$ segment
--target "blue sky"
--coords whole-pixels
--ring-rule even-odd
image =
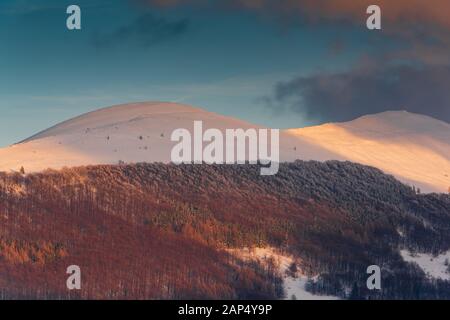
[[[314,80],[321,75],[338,75],[352,70],[367,57],[375,57],[403,45],[391,36],[367,30],[364,25],[331,21],[313,24],[305,22],[304,17],[295,18],[288,23],[280,23],[279,19],[245,10],[219,10],[191,5],[167,7],[124,0],[120,1],[89,0],[63,1],[59,0],[23,1],[1,0],[0,9],[0,146],[14,143],[54,124],[85,112],[115,104],[148,100],[171,101],[195,105],[219,113],[274,127],[299,127],[338,119],[327,117],[327,111],[314,114],[314,101],[306,93],[321,95]],[[66,7],[71,4],[80,5],[82,12],[82,30],[70,31],[66,28]],[[299,91],[281,97],[278,91],[293,87]],[[331,78],[330,86],[346,78]]]

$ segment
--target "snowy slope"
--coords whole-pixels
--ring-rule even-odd
[[[18,170],[22,164],[27,172],[38,171],[47,168],[60,168],[64,166],[74,166],[92,164],[116,164],[120,161],[131,162],[170,162],[170,153],[174,143],[170,141],[170,136],[173,130],[179,128],[188,128],[192,130],[194,120],[203,120],[205,127],[224,128],[251,127],[247,123],[211,113],[196,108],[170,103],[136,103],[131,104],[115,106],[88,113],[55,126],[36,135],[16,145],[0,150],[0,170]]]
[[[57,168],[93,164],[117,164],[120,160],[128,163],[147,162],[158,162],[169,163],[172,148],[177,143],[170,140],[173,130],[186,127],[193,135],[193,121],[203,121],[203,130],[210,128],[217,128],[223,132],[227,129],[236,129],[261,128],[255,125],[189,106],[172,103],[149,102],[122,105],[115,106],[88,113],[64,122],[37,134],[17,144],[0,150],[0,171],[19,171],[22,165],[27,172],[40,171],[49,168]],[[307,154],[310,159],[323,159],[332,157],[328,152],[305,143],[299,143],[299,139],[287,134],[281,134],[280,139],[283,143],[280,154],[288,154],[291,159]]]
[[[362,117],[346,123],[333,123],[312,127],[287,130],[287,132],[310,143],[327,150],[337,157],[341,157],[350,161],[373,166],[395,176],[400,180],[406,183],[420,188],[424,192],[447,192],[450,185],[450,124],[425,116],[402,111],[391,111]]]
[[[22,165],[27,172],[41,171],[50,168],[58,168],[93,164],[116,164],[120,161],[131,163],[142,162],[170,162],[171,150],[176,143],[170,140],[171,133],[177,128],[186,128],[192,132],[194,120],[202,120],[205,128],[217,128],[221,130],[241,128],[260,128],[256,125],[189,106],[173,103],[147,102],[114,106],[85,114],[57,125],[15,145],[0,149],[0,171],[19,171]],[[421,188],[423,192],[435,191],[446,192],[450,184],[450,125],[428,117],[404,112],[387,112],[363,117],[347,123],[329,124],[308,128],[285,130],[280,133],[280,161],[292,161],[296,159],[311,160],[348,160],[374,166],[394,175],[402,181]]]

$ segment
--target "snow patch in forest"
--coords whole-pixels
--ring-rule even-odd
[[[400,253],[404,261],[412,263],[416,263],[424,272],[429,278],[435,279],[450,280],[450,251],[437,256],[433,256],[432,254],[424,253],[413,253],[408,250],[401,250]]]
[[[306,290],[306,285],[309,280],[314,281],[316,277],[309,277],[302,272],[299,268],[299,259],[285,253],[281,253],[273,248],[269,247],[263,248],[253,248],[233,249],[227,250],[232,254],[244,260],[256,260],[262,264],[266,264],[272,261],[278,269],[278,271],[282,277],[283,281],[283,285],[285,292],[285,299],[308,300],[337,300],[339,297],[320,295],[314,295]],[[293,272],[291,266],[295,263],[297,268],[296,272]]]

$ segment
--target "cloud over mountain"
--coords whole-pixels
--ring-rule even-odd
[[[141,0],[147,5],[168,9],[176,7],[192,7],[212,9],[222,12],[244,11],[271,18],[284,24],[317,26],[350,27],[359,32],[367,32],[367,38],[376,34],[378,49],[363,53],[371,66],[360,67],[359,62],[363,57],[357,57],[350,68],[339,73],[323,72],[310,75],[300,74],[292,80],[282,79],[274,89],[274,95],[268,99],[272,108],[277,111],[289,109],[322,121],[345,121],[367,113],[373,113],[395,109],[403,109],[413,112],[423,113],[450,122],[450,94],[447,87],[450,82],[450,2],[446,0],[434,0],[425,2],[421,0],[285,0],[220,0],[216,1],[202,0]],[[382,31],[366,31],[367,7],[373,4],[380,5],[382,12]],[[345,48],[338,46],[339,52],[353,50],[352,41],[347,41]],[[332,50],[335,44],[329,43]]]
[[[367,113],[376,113],[388,110],[403,109],[411,112],[426,114],[450,122],[450,92],[447,87],[450,82],[450,67],[444,66],[415,67],[411,66],[388,66],[379,68],[375,67],[356,68],[352,70],[340,73],[321,73],[297,78],[279,83],[275,88],[273,96],[269,100],[269,105],[280,111],[284,108],[300,113],[311,119],[333,121],[343,121],[361,116]]]

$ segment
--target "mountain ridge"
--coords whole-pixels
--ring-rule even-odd
[[[263,128],[238,119],[213,113],[196,107],[174,103],[156,102],[137,102],[112,106],[89,112],[57,124],[30,137],[14,145],[0,149],[0,171],[18,171],[23,166],[27,172],[37,172],[50,168],[57,169],[74,166],[102,164],[115,164],[119,162],[170,162],[170,151],[174,144],[169,138],[172,130],[179,128],[191,129],[193,121],[200,120],[204,122],[205,128],[231,129]],[[450,124],[430,117],[403,111],[389,111],[381,113],[363,116],[348,122],[326,124],[303,128],[280,130],[280,162],[291,162],[297,160],[346,160],[373,166],[395,176],[403,182],[420,188],[425,192],[446,192],[450,184]]]

